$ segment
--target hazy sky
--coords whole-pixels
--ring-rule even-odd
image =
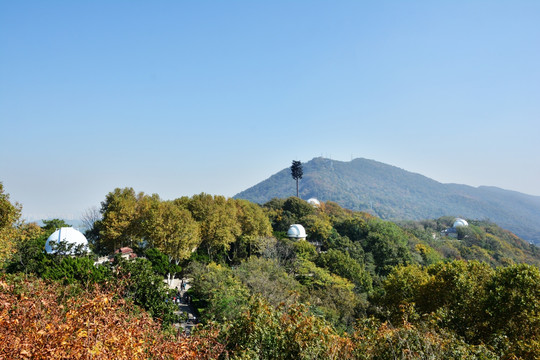
[[[0,0],[0,180],[12,199],[22,203],[24,216],[30,219],[51,217],[78,218],[85,209],[98,205],[115,187],[129,187],[169,199],[202,192],[231,196],[263,180],[298,159],[305,162],[319,155],[345,161],[357,156],[377,160],[448,183],[495,186],[540,196],[540,1],[211,1],[18,1]]]

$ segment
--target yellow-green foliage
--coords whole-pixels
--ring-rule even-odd
[[[419,319],[430,316],[441,326],[463,337],[467,342],[487,344],[498,353],[517,356],[521,358],[537,358],[540,354],[540,270],[535,266],[524,264],[515,265],[493,269],[488,264],[475,261],[456,261],[441,263],[424,268],[414,265],[395,268],[383,283],[385,293],[380,302],[390,314],[390,318],[396,323],[412,317]]]
[[[116,189],[107,195],[101,210],[103,219],[95,224],[99,234],[98,243],[110,252],[122,246],[133,246],[144,242],[159,249],[172,259],[179,261],[187,259],[193,250],[202,247],[211,257],[229,251],[232,244],[241,239],[250,248],[259,248],[263,239],[271,235],[271,226],[268,218],[260,206],[243,200],[228,199],[222,196],[214,196],[202,193],[189,198],[185,197],[170,201],[163,201],[155,194],[150,196],[143,193],[136,194],[132,188]]]
[[[9,194],[4,193],[3,185],[0,181],[0,268],[4,266],[4,262],[12,255],[15,249],[16,224],[19,220],[21,211],[20,205],[11,203],[9,199]]]

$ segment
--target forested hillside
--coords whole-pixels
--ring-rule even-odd
[[[20,222],[19,207],[11,203],[8,196],[1,191],[2,220],[0,229],[2,256],[0,280],[0,337],[8,340],[0,350],[0,358],[45,358],[58,357],[138,359],[155,358],[200,359],[484,359],[515,358],[532,359],[540,357],[540,250],[492,222],[469,219],[469,226],[457,228],[456,239],[440,235],[455,222],[453,217],[393,223],[363,212],[346,210],[333,201],[314,206],[296,197],[274,199],[261,206],[248,201],[202,194],[170,200],[124,188],[109,192],[102,203],[101,217],[86,234],[94,253],[75,256],[44,253],[44,242],[56,226],[66,225],[62,220],[47,221],[43,227]],[[180,320],[164,278],[180,276],[190,281],[189,295],[200,322],[190,336],[184,336],[173,325]],[[131,246],[140,257],[129,262],[118,256],[102,265],[94,265],[94,259],[124,246]],[[292,240],[285,235],[291,224],[303,224],[308,240]]]
[[[482,187],[476,188],[464,185],[450,184],[443,184],[421,175],[405,171],[399,168],[374,161],[360,158],[348,162],[344,162],[321,158],[315,158],[303,165],[304,174],[299,184],[301,198],[306,199],[313,197],[323,201],[333,201],[349,209],[369,212],[383,219],[400,220],[413,220],[430,219],[446,216],[458,216],[480,220],[488,219],[530,241],[540,244],[540,197],[527,195],[492,187]],[[262,205],[273,198],[284,198],[295,195],[295,183],[291,177],[290,170],[286,168],[260,183],[234,196],[236,198],[249,200]]]

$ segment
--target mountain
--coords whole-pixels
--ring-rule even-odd
[[[417,220],[435,218],[443,216],[456,216],[472,219],[488,219],[509,230],[524,239],[540,245],[540,197],[488,186],[474,187],[456,184],[443,184],[427,177],[376,161],[360,158],[345,162],[319,157],[303,164],[304,175],[299,184],[300,197],[304,199],[314,197],[322,201],[333,201],[348,209],[366,211],[385,219],[394,220]],[[291,176],[289,168],[285,168],[262,182],[234,196],[236,198],[245,199],[262,204],[273,198],[284,198],[295,195],[295,183]]]

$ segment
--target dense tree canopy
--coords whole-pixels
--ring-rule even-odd
[[[0,276],[0,335],[16,344],[0,349],[0,357],[40,358],[34,348],[47,355],[82,354],[81,357],[148,358],[185,358],[219,356],[232,359],[260,358],[285,359],[457,359],[540,358],[540,252],[512,234],[487,221],[471,220],[468,228],[458,230],[458,239],[441,236],[441,231],[452,225],[452,217],[413,222],[391,223],[365,213],[348,211],[333,203],[324,203],[315,207],[296,197],[273,200],[262,206],[246,201],[205,194],[166,200],[126,188],[115,190],[107,195],[92,229],[94,250],[109,254],[121,246],[132,246],[139,258],[127,262],[118,255],[101,265],[94,265],[96,257],[91,254],[75,257],[63,253],[45,254],[44,242],[56,227],[67,225],[61,218],[45,221],[43,227],[19,222],[20,206],[11,204],[6,194],[0,199],[6,215],[2,223],[10,245],[3,271],[12,274]],[[195,328],[193,337],[173,337],[169,324],[180,321],[164,278],[180,273],[191,285],[187,294],[201,323]],[[292,223],[304,224],[308,240],[287,239],[286,232]],[[102,315],[105,308],[126,331],[115,330]],[[117,319],[123,316],[140,325],[141,332]],[[16,321],[34,326],[23,335]],[[95,322],[89,327],[87,310],[96,312]],[[134,353],[126,353],[122,340],[131,345]],[[32,296],[39,300],[30,309],[28,299]],[[98,335],[99,330],[112,337],[108,340]],[[57,298],[63,312],[50,301]],[[162,326],[150,320],[149,315],[162,322]]]
[[[101,212],[104,218],[96,224],[100,230],[101,243],[105,245],[106,249],[111,252],[123,246],[133,246],[137,244],[141,241],[140,216],[138,206],[139,201],[143,195],[142,193],[137,196],[135,191],[131,188],[120,189],[118,188],[106,195],[106,199],[101,203]]]
[[[410,320],[417,314],[422,316],[431,315],[436,317],[440,325],[454,332],[472,344],[488,344],[499,353],[513,354],[519,358],[535,358],[540,356],[540,273],[538,267],[525,264],[515,265],[494,269],[485,263],[474,261],[468,262],[457,260],[447,263],[439,263],[423,269],[414,265],[394,268],[384,282],[385,293],[380,302],[390,314],[395,323],[399,323],[399,318],[405,316]]]
[[[177,263],[188,258],[191,254],[201,243],[199,224],[194,220],[189,211],[169,201],[156,201],[147,211],[143,221],[143,231],[145,240],[167,255]]]

